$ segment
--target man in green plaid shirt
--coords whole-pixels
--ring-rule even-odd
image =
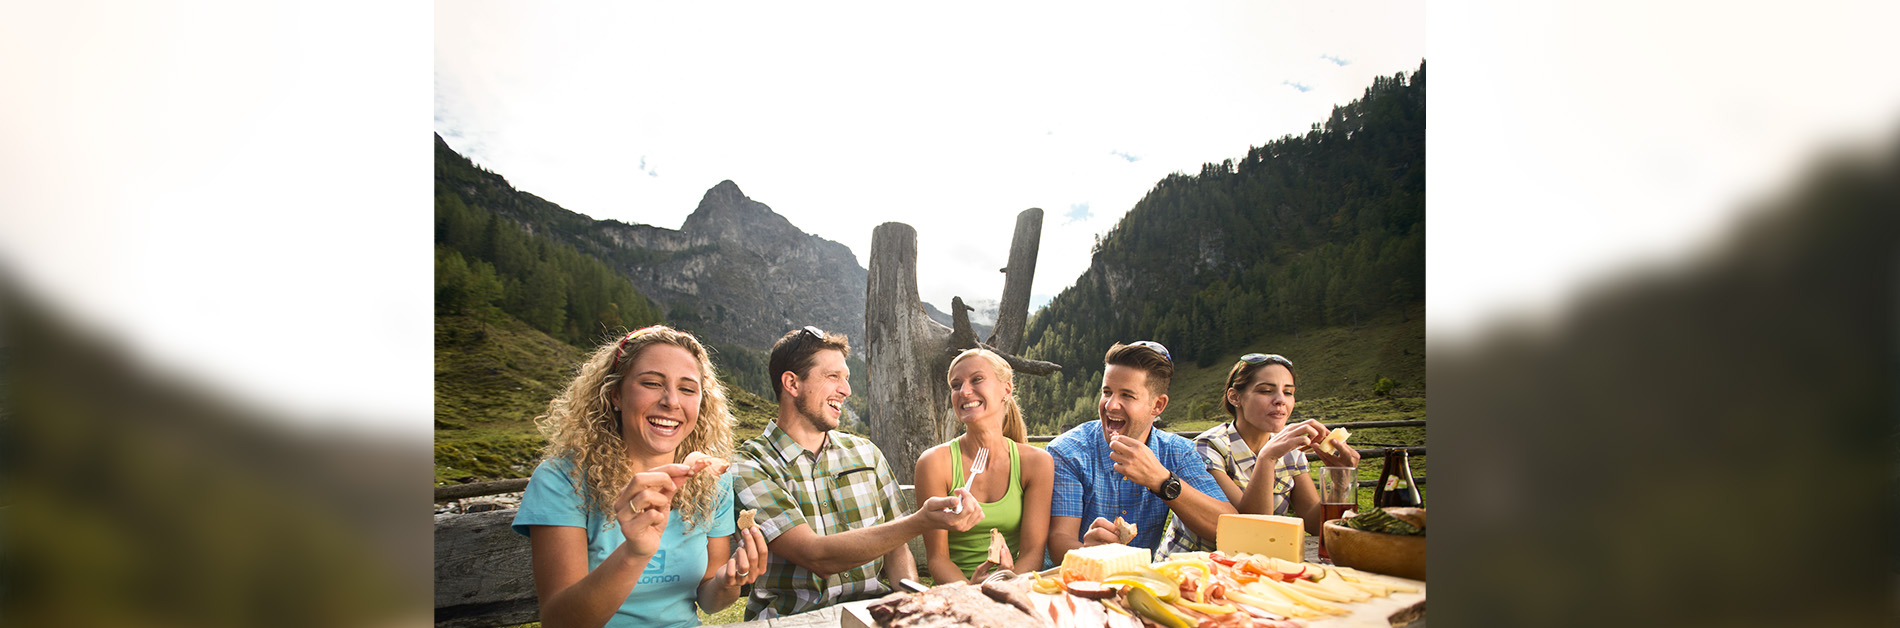
[[[900,516],[899,486],[879,448],[866,439],[836,431],[844,400],[850,395],[847,339],[809,326],[787,334],[775,343],[769,363],[779,407],[778,418],[759,435],[740,444],[733,469],[736,509],[757,509],[756,519],[771,549],[764,573],[756,582],[747,603],[746,620],[769,619],[813,610],[848,601],[880,597],[892,591],[890,583],[918,575],[907,541],[931,529],[967,531],[983,518],[979,503],[962,488],[957,495],[927,499],[918,511]],[[954,511],[962,500],[961,515]]]

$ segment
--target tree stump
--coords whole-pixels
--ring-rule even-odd
[[[914,484],[914,464],[928,448],[957,436],[962,430],[952,413],[945,376],[950,360],[962,350],[979,347],[994,349],[1020,373],[1043,376],[1061,369],[1057,364],[1020,358],[978,341],[969,326],[966,307],[959,297],[953,300],[952,313],[956,330],[930,319],[920,301],[916,277],[916,230],[907,224],[892,222],[874,228],[867,285],[865,353],[869,368],[868,422],[871,439],[889,460],[900,483]],[[1026,235],[1020,215],[1006,286],[1025,285],[1017,319],[1026,318],[1027,288],[1033,276],[1034,241],[1040,238],[1040,210],[1030,210],[1036,214],[1033,226]],[[1015,264],[1025,239],[1031,241],[1028,261]],[[1015,334],[1021,340],[1021,324]]]

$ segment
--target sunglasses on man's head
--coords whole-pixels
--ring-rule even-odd
[[[826,332],[814,326],[808,325],[802,328],[798,336],[788,351],[787,355],[796,356],[802,344],[807,337],[820,341],[824,341],[827,337]]]
[[[1157,342],[1156,341],[1137,341],[1129,344],[1129,346],[1136,346],[1148,348],[1157,352],[1165,359],[1172,362],[1171,355],[1166,347]]]
[[[1289,368],[1293,367],[1292,361],[1280,355],[1274,354],[1251,353],[1241,357],[1242,361],[1247,363],[1256,365],[1269,362],[1280,364]]]

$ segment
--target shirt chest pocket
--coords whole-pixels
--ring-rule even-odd
[[[835,533],[869,526],[881,522],[882,504],[875,479],[875,469],[869,466],[857,466],[829,476],[826,481],[827,501],[830,507],[828,513],[832,518],[827,527]]]

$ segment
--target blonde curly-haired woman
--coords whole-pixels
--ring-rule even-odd
[[[543,626],[698,626],[694,605],[710,613],[723,609],[739,597],[742,586],[755,580],[767,557],[767,545],[756,528],[739,533],[741,548],[733,550],[735,528],[729,477],[684,464],[688,454],[696,451],[722,458],[730,457],[732,421],[725,393],[704,347],[692,335],[660,325],[633,331],[596,349],[564,391],[536,421],[549,442],[523,498],[513,529],[531,539],[533,570]]]

